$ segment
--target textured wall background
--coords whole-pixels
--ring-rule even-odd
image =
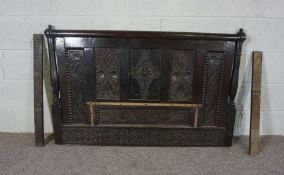
[[[244,45],[240,76],[238,96],[236,100],[238,111],[235,128],[235,135],[248,134],[249,124],[251,69],[251,51],[256,50],[264,51],[263,79],[261,113],[261,134],[284,134],[284,57],[284,0],[217,0],[213,1],[207,0],[111,0],[0,0],[0,132],[33,132],[33,86],[32,33],[42,33],[49,23],[61,29],[86,29],[131,30],[172,31],[203,32],[217,32],[234,33],[240,28],[244,28],[248,38]],[[47,114],[46,131],[52,131],[48,110],[44,110]]]

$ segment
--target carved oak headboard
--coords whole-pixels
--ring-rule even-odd
[[[242,44],[246,37],[242,29],[235,34],[197,33],[169,32],[112,31],[68,30],[55,30],[51,26],[44,32],[48,45],[49,57],[53,94],[52,116],[54,129],[55,143],[60,144],[120,145],[163,146],[230,146],[232,142],[233,131],[235,116],[235,105],[234,101],[237,90],[240,59]]]

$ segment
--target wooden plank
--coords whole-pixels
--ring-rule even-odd
[[[258,51],[254,51],[253,53],[252,64],[252,77],[251,98],[251,118],[250,125],[249,154],[252,155],[256,155],[259,151],[259,137],[260,117],[260,110],[261,90],[261,82],[262,62],[262,52]]]
[[[49,142],[53,139],[53,134],[49,134],[45,139],[44,134],[44,116],[43,109],[44,111],[43,102],[43,80],[44,76],[43,73],[44,69],[43,65],[44,65],[43,59],[44,55],[44,50],[45,48],[43,36],[42,34],[34,34],[33,37],[33,48],[34,68],[34,114],[35,134],[35,145],[38,146],[43,146]]]
[[[43,61],[43,35],[41,34],[34,34],[33,37],[33,42],[34,72],[34,114],[35,134],[35,145],[38,146],[43,146],[44,144],[44,131],[43,110]]]

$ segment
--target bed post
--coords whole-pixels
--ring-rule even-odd
[[[52,113],[52,119],[54,134],[55,143],[58,144],[62,143],[61,130],[60,125],[61,127],[61,103],[59,93],[59,84],[58,79],[57,68],[55,52],[55,41],[53,36],[52,38],[52,27],[50,24],[47,29],[46,29],[44,33],[47,38],[48,48],[48,55],[50,66],[50,76],[52,87],[53,94]]]
[[[226,124],[227,126],[227,130],[225,138],[225,146],[231,146],[232,144],[232,140],[234,128],[235,118],[236,113],[235,102],[235,97],[237,92],[238,86],[239,71],[241,55],[242,48],[242,44],[243,42],[246,38],[246,36],[242,29],[241,28],[237,34],[240,40],[236,41],[235,50],[234,60],[232,74],[231,82],[230,86],[230,90],[228,100],[228,112]]]

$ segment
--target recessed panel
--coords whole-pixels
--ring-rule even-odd
[[[116,100],[120,98],[120,57],[121,49],[111,48],[95,48],[95,63],[96,85],[96,99],[103,99]]]
[[[193,86],[194,68],[195,52],[192,50],[172,50],[171,59],[171,63],[170,84],[170,100],[177,101],[192,101],[193,97]]]

